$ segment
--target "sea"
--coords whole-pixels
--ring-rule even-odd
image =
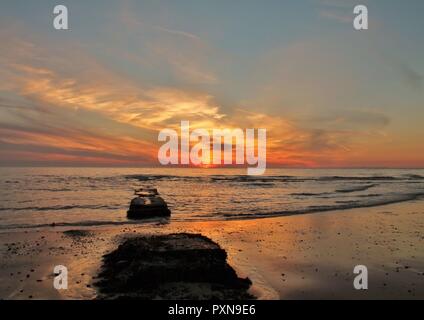
[[[236,168],[227,169],[205,168],[63,168],[54,167],[20,168],[2,167],[0,171],[0,229],[33,228],[55,226],[86,226],[121,225],[147,222],[128,220],[126,214],[130,201],[134,196],[134,188],[149,187],[157,188],[160,194],[168,204],[172,212],[169,222],[178,221],[238,220],[304,214],[315,214],[327,211],[376,206],[408,201],[421,201],[424,197],[424,169],[267,169],[263,176],[246,176],[246,169]]]

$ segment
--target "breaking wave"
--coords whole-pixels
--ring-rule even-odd
[[[134,224],[125,217],[129,202],[133,196],[133,189],[141,187],[156,187],[172,211],[171,221],[183,221],[221,219],[227,220],[260,218],[370,207],[420,199],[424,193],[424,170],[387,170],[355,169],[333,170],[269,169],[265,176],[246,176],[244,170],[228,169],[182,170],[146,169],[127,169],[71,168],[68,173],[64,168],[0,169],[0,229],[4,229],[22,226],[26,227],[119,225]]]
[[[424,193],[416,193],[418,194],[413,194],[390,198],[365,202],[360,202],[348,201],[344,204],[337,205],[319,206],[311,206],[305,209],[293,210],[278,211],[259,213],[250,215],[229,213],[223,214],[223,216],[229,219],[242,219],[261,218],[282,216],[286,216],[303,214],[307,214],[332,211],[339,210],[345,210],[358,208],[362,208],[373,207],[397,203],[414,200],[416,200],[424,196]]]

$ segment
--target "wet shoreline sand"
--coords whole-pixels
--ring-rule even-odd
[[[253,283],[250,293],[261,299],[424,299],[424,203],[420,200],[370,208],[365,208],[273,218],[247,220],[188,222],[161,221],[132,226],[104,226],[77,228],[54,227],[39,229],[0,231],[0,299],[92,299],[97,296],[94,284],[102,262],[102,256],[115,249],[128,237],[186,232],[202,234],[219,244],[228,253],[228,262],[237,272],[239,277],[248,277]],[[353,269],[356,264],[368,266],[369,280],[369,289],[360,291],[353,289]],[[68,290],[57,291],[53,286],[53,269],[55,265],[65,265],[68,269]]]

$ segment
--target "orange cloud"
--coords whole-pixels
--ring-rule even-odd
[[[80,130],[83,123],[69,123],[62,133],[57,130],[26,130],[23,124],[9,128],[7,120],[0,121],[0,142],[30,149],[36,146],[40,151],[7,151],[8,155],[24,156],[25,152],[40,161],[51,160],[108,163],[112,164],[137,163],[137,158],[156,165],[157,144],[156,131],[166,128],[179,128],[180,120],[189,120],[192,128],[267,128],[268,163],[272,165],[311,166],[339,165],[349,163],[349,159],[361,150],[361,142],[385,136],[374,132],[371,136],[370,130],[361,131],[349,125],[349,119],[363,123],[377,123],[382,126],[387,123],[387,119],[374,113],[337,114],[332,119],[321,119],[325,128],[316,126],[316,122],[307,123],[287,118],[280,113],[255,112],[229,106],[223,108],[210,93],[199,90],[174,87],[152,86],[134,81],[108,69],[77,46],[62,49],[42,48],[29,41],[0,34],[0,41],[9,45],[0,54],[1,88],[33,105],[41,106],[49,113],[64,117],[69,110],[84,110],[99,117],[92,121],[90,129]],[[42,127],[44,115],[33,115],[32,118],[25,114],[26,110],[16,111],[6,113],[11,122],[25,121],[30,124],[36,118],[38,126]],[[310,93],[318,96],[322,96],[322,85],[329,92],[334,90],[330,83],[323,84],[320,70],[314,73],[321,82],[309,79]],[[112,122],[131,128],[131,135],[124,129],[117,130],[117,135],[108,134],[100,118],[106,118]],[[278,88],[274,88],[275,100],[281,100],[285,94],[298,102],[298,94],[287,81],[287,93]],[[297,67],[293,70],[285,65],[267,65],[278,72],[305,73]],[[288,53],[294,59],[303,58],[298,52],[308,52],[303,46]],[[199,40],[177,31],[161,30],[168,33],[194,41]],[[269,78],[270,83],[279,79]],[[176,59],[178,65],[185,65]],[[301,74],[298,81],[304,80]]]

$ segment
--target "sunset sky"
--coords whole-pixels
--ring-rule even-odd
[[[157,166],[158,130],[178,127],[181,120],[189,120],[194,128],[266,128],[268,133],[268,164],[272,166],[321,167],[424,167],[424,0],[388,0],[361,1],[312,0],[272,1],[185,0],[117,1],[106,0],[38,1],[16,0],[0,2],[0,165]],[[352,26],[353,6],[364,3],[369,9],[369,31],[355,31]],[[58,3],[68,6],[70,30],[54,30],[53,25],[53,9]]]

